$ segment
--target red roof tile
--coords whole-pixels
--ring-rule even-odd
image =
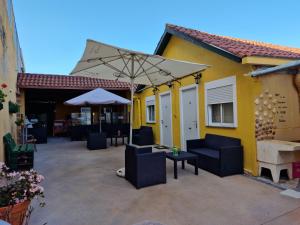
[[[47,89],[70,89],[87,90],[91,90],[97,88],[103,88],[109,90],[130,90],[130,84],[125,82],[121,82],[110,80],[99,79],[86,77],[77,76],[61,75],[38,74],[24,73],[18,74],[18,79],[17,84],[19,88],[24,88]]]
[[[296,48],[276,45],[272,44],[255,41],[246,40],[224,36],[215,35],[200,31],[179,26],[175,25],[167,24],[167,28],[184,34],[195,39],[210,45],[214,46],[230,53],[241,58],[249,56],[257,56],[270,57],[283,58],[300,59],[300,48]]]

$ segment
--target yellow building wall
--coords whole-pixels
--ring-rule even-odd
[[[20,115],[21,113],[24,117],[25,113],[25,95],[26,95],[25,91],[21,89],[19,92],[18,98],[19,102],[18,104],[20,105]]]
[[[261,91],[261,85],[258,79],[246,76],[252,69],[250,65],[245,65],[226,58],[220,55],[173,36],[170,40],[163,54],[164,57],[206,64],[211,67],[202,73],[202,77],[198,87],[199,103],[199,119],[200,125],[199,127],[200,137],[204,137],[206,133],[210,133],[240,138],[244,147],[244,170],[255,175],[257,174],[256,151],[255,128],[254,103],[255,96]],[[238,125],[237,128],[219,128],[207,127],[205,124],[205,108],[204,83],[210,81],[224,78],[229,76],[236,76],[237,96]],[[181,135],[180,122],[179,88],[196,83],[193,76],[182,78],[179,85],[176,81],[171,89],[172,97],[172,110],[173,144],[177,146],[181,146],[180,139]],[[157,144],[160,140],[159,115],[159,93],[170,90],[166,85],[161,85],[156,95],[156,124],[147,124],[145,116],[145,100],[147,96],[153,95],[152,89],[147,89],[141,93],[135,96],[140,100],[141,112],[141,124],[153,126],[155,141]]]
[[[25,92],[21,89],[19,89],[16,97],[16,101],[19,106],[19,113],[17,113],[16,118],[16,120],[21,119],[24,121],[25,119]],[[23,142],[22,141],[22,132],[23,128],[22,126],[18,126],[17,129],[16,136],[17,134],[16,141],[19,143]]]
[[[15,114],[9,114],[8,109],[8,101],[16,102],[16,86],[17,74],[19,70],[19,66],[17,62],[17,57],[19,49],[17,38],[15,30],[15,25],[13,13],[9,0],[0,0],[0,30],[5,33],[5,37],[0,39],[0,84],[5,83],[9,86],[5,89],[5,93],[8,95],[4,104],[4,108],[0,112],[0,161],[4,161],[4,148],[2,138],[7,132],[11,132],[15,139],[17,129],[15,124],[16,116]]]

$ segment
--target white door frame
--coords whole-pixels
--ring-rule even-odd
[[[183,91],[185,91],[191,89],[195,89],[196,91],[196,101],[197,119],[197,138],[200,138],[200,134],[199,111],[199,99],[198,86],[197,84],[193,84],[191,85],[185,86],[181,88],[179,88],[180,96],[180,129],[181,143],[181,147],[183,150],[184,140],[184,134],[183,130],[184,126],[183,111],[183,106],[182,101]]]
[[[169,89],[169,91],[166,91],[159,94],[159,111],[160,119],[159,123],[160,129],[160,144],[161,144],[164,142],[162,141],[163,139],[161,122],[162,118],[162,112],[161,97],[165,95],[170,95],[170,112],[171,116],[170,114],[171,122],[171,144],[172,146],[168,146],[171,147],[173,146],[173,125],[172,103],[172,93]]]

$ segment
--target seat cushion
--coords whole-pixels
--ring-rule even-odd
[[[16,146],[11,150],[9,151],[12,153],[19,153],[21,151],[20,146]]]
[[[35,149],[34,144],[31,144],[30,143],[26,144],[27,146],[26,151],[33,152]]]
[[[24,144],[22,145],[17,145],[15,149],[14,150],[14,151],[23,152],[33,152],[34,150],[34,144]]]
[[[190,152],[198,155],[201,154],[199,155],[203,155],[213,158],[218,159],[220,158],[220,154],[218,150],[211,149],[207,148],[198,148],[196,149],[191,149],[189,150]]]

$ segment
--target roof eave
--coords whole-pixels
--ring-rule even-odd
[[[172,35],[167,31],[167,30],[166,28],[161,38],[160,39],[159,43],[158,43],[154,52],[154,54],[158,55],[162,55],[168,43],[171,38]]]
[[[49,87],[33,86],[29,86],[31,85],[26,86],[22,86],[18,85],[18,88],[23,89],[33,89],[50,90],[81,90],[83,91],[88,90],[92,90],[98,88],[99,88],[99,87],[85,88],[68,87]],[[126,91],[131,89],[129,88],[113,88],[101,87],[102,88],[106,90],[115,90]]]
[[[168,43],[172,36],[173,35],[187,41],[192,43],[198,46],[214,52],[227,58],[240,63],[242,60],[241,58],[225,50],[209,44],[199,40],[181,32],[166,27],[164,33],[161,38],[155,50],[154,54],[161,55],[162,55]]]
[[[296,68],[300,69],[300,60],[296,60],[288,63],[273,67],[265,69],[262,69],[256,70],[250,73],[251,76],[254,77],[260,76],[263,75],[277,72],[285,70],[295,69]],[[298,73],[298,70],[297,71]]]

